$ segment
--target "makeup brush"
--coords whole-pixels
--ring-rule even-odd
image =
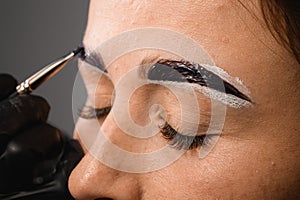
[[[31,76],[21,83],[16,87],[16,92],[11,95],[11,97],[18,95],[30,94],[32,91],[36,89],[45,82],[52,77],[58,72],[71,60],[77,55],[82,58],[85,56],[85,52],[83,47],[79,46],[79,47],[67,54],[49,64]]]

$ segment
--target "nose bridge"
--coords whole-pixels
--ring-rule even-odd
[[[145,143],[150,147],[153,143],[151,143],[151,137],[155,135],[159,132],[158,124],[154,120],[150,121],[149,108],[148,102],[144,104],[146,106],[136,105],[142,100],[140,99],[128,102],[128,108],[114,108],[119,105],[114,104],[111,112],[106,118],[104,122],[101,127],[101,133],[98,137],[95,143],[99,143],[95,146],[100,146],[108,150],[113,150],[108,147],[114,147],[123,150],[127,152],[138,153],[145,153]],[[159,115],[153,111],[153,116]],[[124,113],[121,109],[128,109]]]

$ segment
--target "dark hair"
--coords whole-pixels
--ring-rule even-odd
[[[294,55],[299,64],[300,62],[300,0],[260,0],[261,8],[264,19],[268,27],[275,39]]]

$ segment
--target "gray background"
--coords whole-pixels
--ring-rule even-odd
[[[0,23],[1,27],[0,38],[0,42],[1,46],[0,51],[1,58],[0,69],[0,73],[9,73],[15,76],[19,82],[23,80],[42,67],[57,58],[67,53],[78,46],[82,40],[87,19],[89,0],[1,0],[0,7]],[[70,63],[59,73],[35,91],[34,93],[45,97],[51,105],[51,110],[49,118],[50,123],[71,135],[73,131],[74,125],[72,114],[72,90],[74,81],[77,71],[77,63],[75,60]]]

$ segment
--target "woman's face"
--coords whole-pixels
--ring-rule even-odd
[[[246,94],[252,101],[251,105],[235,107],[231,105],[226,105],[226,113],[220,136],[214,147],[205,157],[199,157],[199,150],[203,144],[186,151],[179,157],[167,164],[159,165],[173,155],[166,153],[153,160],[143,157],[142,162],[137,162],[133,159],[114,152],[108,144],[112,144],[134,155],[152,152],[166,146],[173,149],[169,152],[181,151],[167,145],[171,142],[159,131],[152,137],[145,139],[127,135],[130,131],[135,132],[134,127],[128,126],[126,131],[116,122],[129,120],[122,112],[121,98],[125,101],[132,120],[141,127],[150,122],[156,123],[159,130],[162,126],[164,121],[178,131],[185,120],[184,116],[193,116],[199,114],[200,120],[196,135],[203,135],[208,129],[210,122],[214,120],[212,108],[215,103],[224,108],[225,103],[216,98],[210,97],[197,90],[194,96],[181,87],[175,87],[176,92],[162,84],[149,84],[136,88],[127,98],[123,93],[132,89],[137,82],[133,74],[137,72],[136,67],[145,64],[161,62],[161,59],[176,60],[187,59],[165,51],[154,49],[145,49],[127,53],[115,60],[107,68],[104,74],[82,61],[79,68],[84,80],[89,96],[87,104],[99,109],[111,106],[116,107],[119,112],[102,115],[97,119],[79,119],[76,126],[75,137],[79,138],[87,153],[72,173],[69,182],[70,191],[76,199],[95,199],[100,198],[123,199],[288,199],[299,195],[300,178],[300,153],[299,116],[300,108],[299,101],[300,93],[299,64],[285,49],[278,44],[269,32],[263,20],[258,1],[244,1],[244,7],[240,2],[228,0],[134,1],[115,1],[91,0],[88,23],[84,41],[86,48],[93,51],[106,41],[126,31],[149,27],[154,27],[178,33],[192,39],[211,56],[202,54],[189,56],[195,57],[198,63],[205,59],[227,72],[230,76],[239,78],[250,92]],[[182,104],[175,93],[183,94],[184,102],[190,105],[196,95],[196,106],[185,115],[181,108]],[[100,127],[103,134],[111,143],[100,141],[94,138],[100,129],[95,127],[93,121]],[[120,46],[114,45],[110,47],[111,52],[117,52]],[[136,43],[135,37],[128,37],[129,43]],[[93,140],[94,144],[89,146],[87,140]],[[163,112],[159,108],[151,105],[161,105]],[[108,164],[111,157],[114,163],[113,165]],[[151,129],[144,128],[145,132]],[[173,41],[175,45],[179,41]]]

